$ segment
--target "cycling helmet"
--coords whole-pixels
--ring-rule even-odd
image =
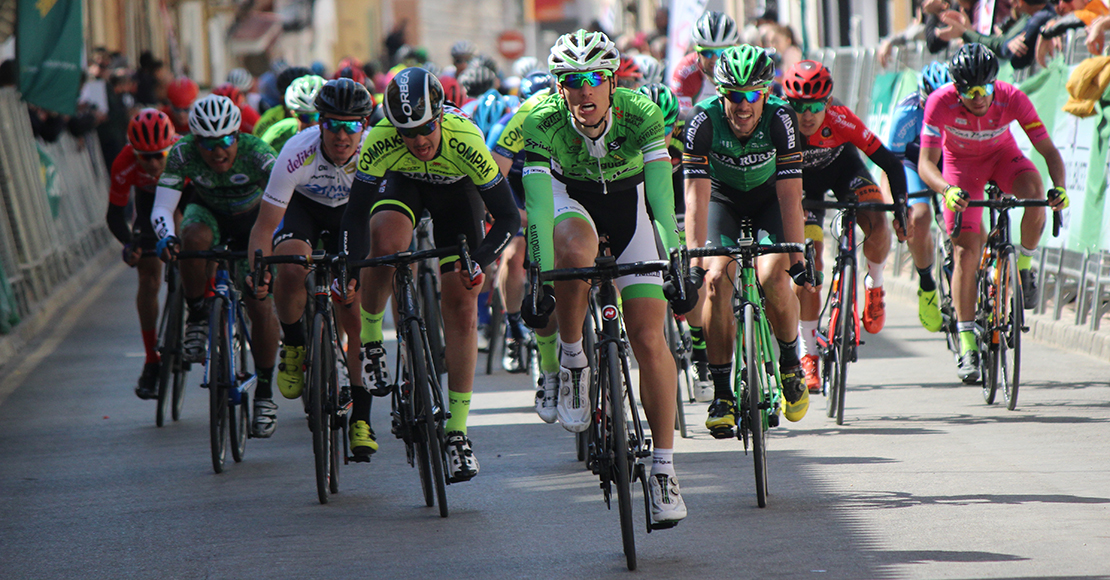
[[[828,69],[820,63],[812,60],[803,60],[794,64],[784,73],[782,82],[784,95],[788,98],[802,100],[822,100],[830,95],[833,87],[833,81]]]
[[[647,96],[662,110],[665,127],[673,127],[678,120],[679,110],[679,106],[678,101],[673,92],[666,86],[660,83],[653,83],[639,87],[638,92]]]
[[[483,66],[476,66],[476,62],[472,62],[461,75],[458,79],[459,84],[463,87],[468,95],[481,95],[494,87],[497,81],[497,77],[494,72]]]
[[[332,79],[346,78],[351,79],[361,84],[366,84],[367,76],[361,68],[348,66],[339,68],[332,76]]]
[[[511,94],[501,95],[501,101],[505,108],[509,111],[514,111],[519,107],[522,102],[522,100],[519,96]]]
[[[294,113],[316,113],[315,104],[316,97],[325,83],[324,79],[315,75],[307,75],[294,80],[285,93],[285,107]]]
[[[476,125],[482,130],[483,134],[487,134],[506,112],[506,107],[499,94],[494,90],[483,95],[479,98],[471,116]]]
[[[637,86],[643,78],[643,74],[631,56],[620,55],[618,70],[614,74],[621,86],[631,85],[632,86]]]
[[[444,92],[445,100],[457,106],[462,105],[466,100],[466,94],[457,80],[451,77],[443,77],[440,82]]]
[[[763,48],[750,45],[744,44],[739,46],[727,48],[721,55],[714,68],[714,82],[717,86],[719,92],[727,89],[735,90],[749,87],[770,85],[773,79],[775,67],[773,61]]]
[[[553,77],[548,73],[540,71],[535,71],[525,76],[521,81],[521,86],[519,92],[521,99],[526,100],[541,90],[549,88],[553,85],[554,81]]]
[[[523,78],[535,71],[543,70],[537,58],[532,56],[525,56],[516,60],[512,66],[513,75]]]
[[[186,77],[179,77],[170,83],[166,88],[166,96],[172,106],[178,109],[187,109],[193,104],[197,97],[199,92],[199,87],[195,82]]]
[[[229,98],[218,95],[209,95],[193,103],[188,122],[191,133],[201,137],[220,137],[235,133],[239,130],[241,122],[241,113],[239,109]]]
[[[494,73],[495,77],[499,75],[499,68],[495,60],[491,57],[484,54],[476,54],[469,62],[468,68],[484,67]]]
[[[374,99],[365,86],[350,78],[340,78],[326,82],[316,96],[314,104],[316,109],[321,115],[328,114],[337,116],[368,117],[374,108]]]
[[[394,126],[400,128],[411,128],[418,127],[438,118],[442,110],[444,101],[444,92],[440,81],[433,75],[424,69],[417,67],[409,67],[396,74],[387,86],[384,98],[385,115]]]
[[[974,86],[986,85],[995,81],[999,67],[998,58],[990,49],[979,43],[970,43],[961,47],[952,59],[949,68],[949,73],[957,88],[964,89]]]
[[[130,120],[127,131],[128,139],[134,150],[143,153],[152,153],[164,151],[170,148],[177,140],[177,135],[173,124],[166,114],[154,108],[144,108]]]
[[[450,51],[450,55],[453,61],[461,60],[468,61],[477,53],[477,47],[471,42],[467,40],[461,40],[452,45]]]
[[[735,21],[729,16],[721,12],[707,11],[695,22],[692,33],[694,46],[704,48],[718,48],[734,46],[739,43],[739,33]]]
[[[242,99],[240,90],[233,84],[229,82],[220,85],[212,89],[211,94],[225,96],[229,98],[238,105]]]
[[[665,71],[662,63],[650,55],[643,54],[639,54],[632,57],[643,76],[642,82],[646,84],[659,83],[663,82]]]
[[[278,90],[280,95],[284,95],[294,80],[301,77],[311,75],[311,71],[307,68],[303,67],[289,67],[279,73],[276,79]]]
[[[615,73],[620,65],[620,55],[615,45],[604,33],[581,30],[561,36],[552,47],[548,61],[549,69],[553,75],[558,76],[566,73],[599,70],[606,70]]]
[[[235,86],[241,92],[249,92],[253,85],[253,78],[250,72],[242,68],[235,68],[228,73],[227,82]]]
[[[337,65],[336,69],[341,69],[349,67],[354,68],[361,68],[362,64],[357,58],[351,57],[344,57]]]
[[[949,69],[948,63],[936,61],[933,61],[922,69],[918,85],[919,90],[922,100],[938,88],[950,82]]]

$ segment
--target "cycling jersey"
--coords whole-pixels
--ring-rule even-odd
[[[263,197],[265,201],[281,207],[287,207],[295,192],[317,203],[331,207],[337,207],[347,203],[351,185],[357,168],[358,155],[353,155],[344,163],[339,165],[328,159],[323,152],[321,130],[319,126],[308,128],[291,138],[278,156]],[[361,145],[369,132],[363,130]]]
[[[696,52],[691,52],[683,57],[675,67],[670,83],[670,87],[679,100],[680,108],[684,110],[693,107],[695,103],[700,103],[706,99],[716,96],[716,87],[711,80],[707,79],[700,69],[698,62],[698,56]]]
[[[922,147],[943,149],[946,165],[951,157],[970,158],[986,156],[1005,146],[1016,145],[1009,128],[1010,123],[1016,120],[1026,133],[1031,143],[1035,144],[1048,137],[1048,133],[1028,97],[1021,91],[1009,83],[995,81],[993,101],[985,115],[981,117],[976,116],[963,107],[955,85],[945,85],[932,93],[926,103],[921,138]]]
[[[888,142],[889,148],[902,163],[907,184],[907,189],[914,192],[928,189],[918,174],[918,160],[920,149],[920,138],[921,128],[924,116],[924,108],[921,102],[920,93],[915,91],[902,100],[895,108],[891,130]],[[916,197],[908,200],[908,204],[930,203],[930,199],[926,197]]]
[[[829,167],[844,155],[855,155],[852,146],[865,154],[887,174],[894,200],[904,200],[906,192],[905,174],[900,162],[848,107],[834,98],[827,108],[823,122],[804,144],[803,159],[803,170],[808,175],[819,176],[818,171]],[[807,197],[819,198],[827,187],[817,191],[807,190]],[[879,201],[882,197],[876,196],[875,201]]]
[[[507,158],[513,158],[524,149],[523,128],[524,121],[536,106],[552,94],[551,89],[547,88],[539,91],[523,102],[515,112],[511,114],[510,120],[506,123],[491,150]]]
[[[276,152],[281,152],[286,142],[300,131],[300,123],[298,118],[287,118],[277,121],[272,125],[261,135],[261,139],[271,146]]]
[[[275,123],[283,119],[296,117],[295,115],[287,110],[284,106],[279,105],[270,108],[263,112],[260,117],[254,125],[252,132],[253,135],[260,137]]]
[[[128,143],[112,162],[107,221],[110,232],[123,244],[130,244],[135,233],[147,232],[151,229],[149,223],[150,207],[152,203],[157,179],[145,173],[139,164],[132,146]],[[136,208],[135,231],[128,227],[124,210],[131,198],[132,187],[136,190],[135,204]]]

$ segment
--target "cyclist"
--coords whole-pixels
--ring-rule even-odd
[[[123,245],[123,259],[130,267],[137,267],[139,279],[136,301],[142,338],[146,355],[143,370],[135,390],[140,399],[156,398],[160,359],[157,349],[158,298],[161,281],[161,263],[156,256],[142,257],[143,251],[154,251],[157,238],[150,224],[150,215],[156,184],[165,166],[167,153],[179,138],[168,115],[156,109],[146,108],[130,120],[127,132],[129,142],[112,163],[107,222],[110,231]],[[127,225],[126,208],[133,195],[131,190],[135,190],[134,203],[135,213],[133,225]]]
[[[456,78],[463,73],[467,69],[471,59],[476,55],[478,51],[476,46],[468,40],[463,39],[456,42],[450,47],[450,56],[452,61],[452,65],[445,68],[443,72],[445,76]]]
[[[937,89],[928,99],[925,108],[918,167],[921,178],[934,191],[944,194],[946,228],[951,231],[956,212],[964,212],[961,231],[953,239],[953,263],[952,286],[961,350],[958,375],[964,382],[976,382],[980,376],[974,317],[976,298],[975,278],[987,233],[982,226],[982,208],[968,208],[964,197],[982,199],[986,182],[992,179],[1003,191],[1023,199],[1042,199],[1043,181],[1035,166],[1019,150],[1009,129],[1011,121],[1018,122],[1039,154],[1044,158],[1054,187],[1048,192],[1052,209],[1057,212],[1067,207],[1068,197],[1065,188],[1065,167],[1061,156],[1027,96],[1014,86],[996,79],[999,65],[996,55],[981,44],[971,43],[960,48],[950,62],[949,72],[954,84]],[[1026,207],[1021,223],[1018,263],[1025,309],[1035,306],[1037,293],[1031,262],[1041,236],[1045,220],[1043,207]],[[943,155],[943,173],[937,166]]]
[[[303,67],[287,67],[276,76],[276,95],[282,99],[281,103],[271,107],[263,112],[254,127],[252,134],[261,138],[273,124],[283,119],[295,117],[294,113],[284,106],[284,97],[287,93],[289,87],[296,79],[313,74],[310,69]]]
[[[323,238],[326,252],[339,253],[341,224],[363,139],[365,123],[373,108],[373,99],[366,88],[352,79],[340,78],[326,83],[315,98],[314,108],[323,115],[320,125],[302,131],[289,140],[274,165],[251,235],[250,256],[260,249],[264,255],[309,255]],[[299,397],[304,387],[305,337],[303,314],[307,298],[304,269],[296,265],[280,265],[273,288],[274,300],[283,333],[277,379],[278,387],[283,396],[290,399]],[[353,403],[349,433],[351,453],[357,457],[367,457],[378,449],[370,423],[371,394],[363,387],[357,357],[348,358]],[[357,307],[350,306],[359,298],[352,279],[348,289],[348,302],[336,308],[337,319],[350,344],[359,344],[361,320]],[[256,297],[264,298],[271,285],[269,272],[263,272],[263,278],[256,287]]]
[[[315,107],[315,100],[325,82],[323,78],[315,75],[307,75],[294,80],[287,89],[285,95],[285,108],[297,116],[280,120],[276,122],[262,134],[261,138],[279,153],[290,138],[306,128],[316,126],[320,117]]]
[[[191,108],[199,93],[199,87],[195,82],[186,77],[179,77],[168,84],[166,88],[166,94],[168,105],[161,108],[162,112],[166,113],[174,124],[175,130],[179,135],[187,135],[189,131],[189,116]]]
[[[913,92],[900,102],[895,109],[889,141],[889,148],[902,162],[908,190],[918,191],[928,188],[918,175],[918,155],[920,151],[920,136],[926,98],[936,89],[950,82],[947,63],[933,61],[922,69],[917,91]],[[936,284],[932,271],[935,250],[930,223],[933,217],[929,197],[916,197],[908,200],[908,216],[912,226],[912,236],[906,240],[919,277],[918,304],[919,319],[924,328],[932,332],[939,331],[943,322],[939,307]]]
[[[248,104],[242,92],[233,84],[229,82],[220,85],[212,89],[212,94],[222,95],[231,99],[240,110],[242,119],[241,128],[241,132],[251,132],[255,123],[259,120],[260,115],[252,106]]]
[[[637,54],[632,57],[643,76],[642,83],[646,85],[649,84],[664,83],[664,79],[665,67],[661,62],[650,55],[646,54]]]
[[[383,256],[409,249],[415,224],[426,209],[433,220],[436,246],[454,245],[460,233],[465,234],[475,263],[483,269],[497,257],[519,227],[519,218],[508,187],[484,144],[480,130],[454,107],[445,107],[442,87],[434,75],[422,68],[411,67],[398,72],[387,86],[383,106],[387,118],[374,126],[365,139],[343,222],[344,239],[351,257],[367,256],[367,237],[371,257]],[[467,481],[480,470],[466,428],[477,356],[477,296],[485,275],[470,279],[457,259],[441,260],[442,313],[447,349],[449,417],[446,427],[451,482]],[[392,267],[365,268],[362,273],[362,303],[361,360],[364,384],[376,394],[388,393],[381,323],[392,286]],[[493,217],[493,226],[483,240],[484,220],[487,210]]]
[[[625,55],[621,55],[620,64],[615,74],[617,86],[622,88],[635,89],[639,87],[643,82],[644,76],[637,63],[631,56]]]
[[[763,48],[743,44],[723,50],[713,73],[719,96],[698,103],[687,126],[683,163],[686,180],[688,242],[692,247],[734,245],[741,236],[741,221],[748,219],[759,243],[803,242],[801,138],[793,111],[770,92],[775,64]],[[705,424],[716,438],[732,438],[738,412],[730,377],[736,320],[732,304],[735,263],[730,257],[713,257],[706,261],[708,288],[703,314],[708,368],[715,394]],[[799,421],[808,411],[809,398],[796,352],[798,337],[798,301],[790,282],[809,288],[802,254],[770,254],[760,257],[757,265],[767,304],[767,315],[780,347],[780,370],[785,403],[784,414],[789,421]]]
[[[692,32],[692,39],[695,50],[681,59],[675,66],[670,83],[670,87],[679,99],[683,114],[696,104],[716,96],[716,88],[713,81],[716,61],[723,50],[739,43],[739,34],[736,24],[732,18],[721,12],[706,11],[695,23]]]
[[[158,184],[151,219],[159,239],[156,249],[164,261],[174,260],[178,250],[201,251],[225,243],[232,249],[245,250],[275,156],[275,151],[255,136],[238,132],[241,120],[239,109],[226,96],[210,95],[194,103],[190,116],[191,134],[179,140],[171,151]],[[270,300],[246,299],[244,305],[252,326],[252,350],[257,378],[253,411],[252,431],[256,437],[270,437],[276,427],[276,406],[272,400],[272,376],[277,347],[279,326]],[[180,271],[188,314],[185,333],[183,360],[202,364],[206,359],[209,303],[204,299],[208,283],[207,266],[205,260],[182,260]],[[179,239],[173,217],[186,180],[191,180],[196,196],[185,208]]]
[[[783,91],[797,115],[798,129],[803,138],[803,188],[806,199],[821,200],[830,188],[841,202],[854,198],[861,202],[882,202],[884,197],[857,152],[861,151],[886,173],[895,200],[904,203],[906,191],[904,172],[898,160],[850,109],[831,96],[833,81],[828,69],[816,61],[802,60],[783,74]],[[862,320],[864,329],[871,334],[880,332],[885,322],[883,267],[891,245],[891,239],[884,212],[859,211],[858,222],[864,233],[863,252],[867,262],[866,291]],[[808,389],[812,392],[820,392],[820,379],[818,375],[816,333],[821,306],[820,293],[799,292],[801,329],[803,340],[803,366]],[[815,240],[817,272],[822,268],[824,210],[806,211],[806,237]]]
[[[550,51],[548,65],[557,80],[556,93],[536,105],[523,124],[526,159],[522,179],[526,195],[530,258],[543,269],[593,266],[600,236],[607,235],[610,249],[620,264],[659,258],[644,199],[650,204],[666,248],[680,245],[673,209],[673,193],[661,111],[647,96],[616,86],[615,73],[621,61],[614,43],[602,33],[581,30],[560,37]],[[649,486],[654,522],[678,521],[687,515],[673,468],[676,368],[661,330],[666,312],[661,274],[619,277],[615,282],[622,295],[628,338],[640,367],[640,394],[655,445]],[[555,398],[552,387],[558,383],[557,415],[565,430],[581,433],[591,424],[588,389],[590,372],[582,341],[588,285],[581,281],[542,286],[545,296],[556,296],[560,356],[556,357],[551,341],[556,329],[547,312],[533,312],[531,300],[525,298],[524,319],[540,336],[541,367],[559,369],[557,374],[544,370],[545,398]]]

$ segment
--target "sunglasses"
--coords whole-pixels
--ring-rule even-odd
[[[319,120],[319,113],[308,113],[304,114],[299,114],[298,117],[299,121],[303,123],[317,123]]]
[[[960,96],[969,99],[973,99],[979,96],[989,96],[994,94],[994,87],[993,82],[989,84],[969,87],[966,89],[960,89],[959,92]]]
[[[611,76],[613,72],[606,70],[596,70],[598,71],[568,73],[561,76],[559,82],[564,86],[573,89],[579,89],[586,85],[593,87],[599,86],[603,81]]]
[[[220,137],[199,137],[196,142],[203,148],[208,151],[213,151],[217,149],[227,149],[236,143],[238,138],[237,134],[231,134]]]
[[[332,132],[337,134],[342,131],[348,134],[353,134],[360,133],[364,128],[362,120],[345,121],[329,118],[325,118],[321,123],[322,127]]]
[[[433,133],[437,126],[437,121],[431,121],[417,127],[409,128],[396,128],[397,132],[404,138],[415,138],[421,136],[427,136]]]
[[[169,150],[163,150],[165,151],[153,152],[139,152],[138,155],[141,159],[148,161],[154,161],[163,160],[169,155]]]
[[[695,51],[701,56],[708,59],[720,57],[726,49],[724,48],[704,48],[698,47]]]
[[[761,89],[756,89],[754,90],[741,91],[739,90],[728,90],[721,93],[727,100],[735,104],[748,103],[753,104],[759,100],[765,94],[765,90]]]
[[[820,113],[826,109],[826,101],[803,101],[791,99],[790,98],[789,103],[796,113]]]

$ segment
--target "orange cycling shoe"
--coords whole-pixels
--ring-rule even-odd
[[[885,293],[881,287],[877,287],[866,290],[864,310],[862,320],[864,328],[868,333],[875,334],[879,333],[883,328],[885,321],[885,305],[883,300]]]
[[[805,383],[809,392],[813,394],[819,394],[821,391],[821,382],[818,370],[818,355],[806,354],[801,359],[801,363],[805,378]]]

